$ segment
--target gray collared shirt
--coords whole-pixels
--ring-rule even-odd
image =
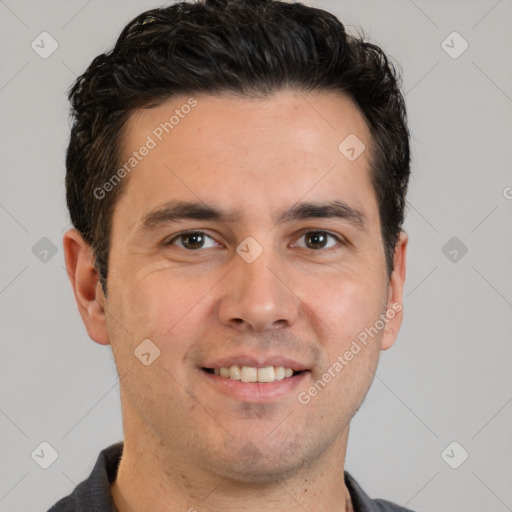
[[[115,480],[123,449],[123,442],[119,442],[108,447],[101,451],[90,476],[76,487],[71,494],[63,498],[50,508],[47,512],[118,512],[114,504],[111,492],[111,485]],[[354,512],[414,512],[408,509],[384,500],[371,500],[349,473],[345,471],[344,476],[346,485],[350,493]]]

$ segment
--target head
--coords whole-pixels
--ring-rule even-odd
[[[303,5],[280,2],[210,0],[196,4],[178,3],[167,8],[148,11],[138,16],[125,27],[112,51],[96,57],[85,73],[77,79],[69,95],[73,111],[73,124],[66,162],[67,202],[73,224],[92,248],[103,289],[107,294],[108,262],[113,211],[128,179],[111,180],[123,163],[120,150],[126,122],[135,110],[155,106],[173,96],[184,95],[229,93],[247,98],[264,97],[287,87],[302,92],[336,92],[351,99],[365,119],[372,137],[370,180],[378,202],[387,271],[391,275],[393,254],[404,217],[405,198],[409,175],[409,139],[404,102],[394,67],[380,48],[362,39],[348,35],[342,23],[329,13]]]
[[[97,57],[70,90],[73,124],[66,162],[67,201],[74,227],[64,238],[67,265],[82,317],[90,336],[99,343],[111,343],[120,376],[125,422],[176,449],[177,457],[216,467],[220,474],[236,467],[241,477],[262,479],[270,471],[290,471],[325,452],[343,434],[369,388],[380,352],[393,344],[400,326],[407,237],[401,229],[409,174],[409,147],[405,108],[395,69],[378,47],[346,32],[342,23],[329,13],[299,4],[259,0],[208,0],[196,3],[181,3],[141,14],[123,30],[113,50]],[[238,362],[253,366],[272,362],[301,371],[280,397],[234,396],[219,389],[211,372]],[[239,456],[251,441],[260,455],[253,465],[242,465]],[[134,354],[145,339],[144,351],[160,355],[146,367]],[[353,354],[339,372],[333,365],[349,350]],[[361,333],[373,328],[375,333],[362,342]],[[326,382],[309,392],[319,379]],[[287,413],[292,418],[277,425]]]

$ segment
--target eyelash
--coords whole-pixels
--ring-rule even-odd
[[[179,239],[188,235],[195,234],[200,234],[214,240],[212,237],[205,232],[201,230],[187,230],[177,234],[171,239],[163,243],[164,246],[169,246],[174,245],[174,242]],[[305,235],[316,233],[321,233],[326,235],[334,239],[341,245],[346,245],[346,241],[342,238],[331,233],[327,231],[321,230],[308,230],[303,232],[299,235],[299,239]],[[317,249],[312,249],[305,247],[301,248],[316,252],[323,250],[333,249],[334,247],[323,248]],[[202,248],[194,250],[181,247],[179,247],[189,252],[199,252]]]

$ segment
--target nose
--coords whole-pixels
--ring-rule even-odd
[[[299,315],[300,300],[287,281],[283,266],[265,250],[254,262],[248,263],[238,256],[234,263],[235,267],[229,275],[222,295],[219,301],[218,308],[219,319],[223,324],[244,332],[254,331],[259,332],[289,327],[295,323]]]

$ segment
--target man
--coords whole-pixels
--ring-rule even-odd
[[[64,235],[66,266],[81,315],[90,337],[99,344],[111,344],[120,380],[124,441],[103,450],[90,477],[50,511],[297,511],[386,511],[407,510],[387,501],[370,499],[344,467],[350,422],[369,390],[381,352],[393,345],[401,324],[407,236],[401,228],[409,173],[409,140],[404,103],[393,67],[378,47],[346,34],[343,26],[332,14],[296,3],[256,0],[206,0],[196,3],[181,3],[141,14],[124,29],[112,51],[96,58],[70,91],[74,120],[67,157],[67,201],[74,227]]]

